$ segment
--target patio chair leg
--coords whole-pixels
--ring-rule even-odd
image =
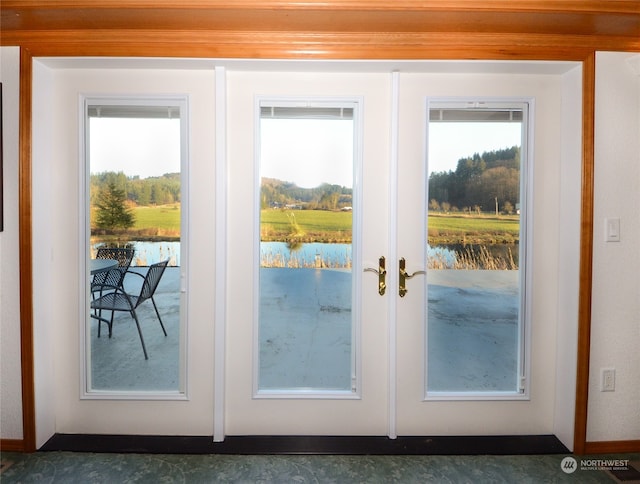
[[[153,297],[152,296],[151,300],[153,304],[155,311],[161,326],[165,336],[167,336],[167,332],[166,331],[162,321],[160,315]]]
[[[102,309],[99,309],[94,311],[95,315],[95,319],[99,320],[98,321],[98,339],[101,335],[101,326],[102,322],[104,322],[109,325],[108,326],[109,330],[109,334],[108,337],[111,338],[112,336],[112,330],[114,314],[114,311],[111,312],[111,318],[109,322],[104,318],[102,318]]]
[[[115,311],[111,311],[111,316],[110,321],[108,325],[109,329],[109,338],[113,337],[112,336],[112,330]]]
[[[137,316],[134,309],[133,311],[132,309],[131,314],[135,321],[139,335],[143,350],[145,358],[145,360],[148,360],[148,357],[145,344]]]
[[[112,329],[114,313],[113,311],[111,315],[111,320],[107,320],[106,318],[102,317],[102,310],[100,310],[90,314],[90,317],[97,320],[98,322],[98,337],[100,337],[101,329],[101,324],[104,322],[109,328],[109,338],[111,338]]]
[[[102,319],[97,311],[96,311],[92,314],[90,314],[90,316],[98,321],[98,330],[97,337],[100,338],[101,330]]]
[[[100,321],[101,315],[101,310],[94,309],[93,311],[93,315],[95,316],[98,321],[98,330],[97,337],[100,338],[101,334],[101,319]],[[95,298],[93,291],[91,294],[92,301],[96,299]]]

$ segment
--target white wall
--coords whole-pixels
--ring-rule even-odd
[[[53,71],[34,61],[33,70],[33,107],[32,182],[33,204],[32,218],[33,262],[33,327],[36,430],[36,443],[39,448],[55,431],[55,393],[57,386],[55,382],[54,338],[61,328],[55,316],[61,316],[55,303],[74,290],[74,284],[70,284],[64,277],[57,277],[56,272],[48,270],[55,257],[54,242],[69,233],[66,224],[73,218],[65,198],[70,191],[60,186],[56,175],[64,177],[64,172],[55,162],[51,155],[58,140],[55,130],[61,125],[54,114],[57,99],[53,90]],[[65,223],[59,223],[57,219],[64,214]],[[76,245],[66,247],[75,253]]]
[[[582,151],[582,67],[576,67],[562,76],[562,96],[561,100],[562,120],[561,134],[560,191],[558,206],[559,218],[562,224],[558,239],[558,306],[556,335],[557,339],[556,354],[556,394],[554,414],[554,428],[553,432],[566,447],[573,451],[576,381],[576,375],[579,292],[579,274],[580,254],[578,249],[580,242],[580,228]]]
[[[594,239],[591,351],[587,437],[587,441],[631,440],[640,439],[640,172],[640,89],[639,54],[615,53],[598,53],[596,60],[595,178]],[[621,242],[604,242],[605,218],[619,218],[621,226]],[[600,392],[601,368],[611,367],[616,369],[615,392]]]
[[[1,438],[6,439],[22,439],[23,435],[22,424],[20,352],[19,274],[18,199],[18,147],[19,125],[18,121],[19,103],[19,47],[0,47],[0,79],[2,83],[3,169],[3,195],[4,231],[0,233],[0,420]]]

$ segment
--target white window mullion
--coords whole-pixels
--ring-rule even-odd
[[[226,321],[227,317],[226,304],[227,272],[226,268],[227,252],[227,191],[226,120],[226,69],[218,65],[215,69],[216,124],[215,135],[216,157],[216,199],[215,203],[216,245],[216,284],[214,332],[214,426],[213,433],[215,442],[222,442],[225,437],[225,373]]]
[[[399,134],[399,72],[395,71],[391,76],[392,83],[391,98],[391,123],[390,146],[389,181],[390,196],[389,201],[389,260],[387,268],[387,281],[389,302],[388,311],[389,351],[389,414],[388,437],[394,440],[397,436],[397,298],[396,289],[397,285],[395,268],[398,260],[397,235],[398,226],[397,222],[398,206],[398,156]]]

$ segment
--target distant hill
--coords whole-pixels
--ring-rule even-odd
[[[520,148],[515,146],[510,148],[486,152],[480,154],[476,153],[470,156],[459,160],[455,171],[441,172],[433,172],[429,178],[429,196],[431,208],[436,210],[441,209],[446,212],[453,211],[478,211],[491,212],[495,211],[496,199],[499,207],[499,211],[505,213],[513,213],[517,211],[520,201]]]
[[[303,188],[298,186],[294,183],[271,178],[263,177],[261,181],[261,208],[288,208],[326,210],[338,210],[343,208],[352,206],[352,189],[336,185],[332,185],[326,183],[314,188]]]

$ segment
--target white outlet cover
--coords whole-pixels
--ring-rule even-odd
[[[611,392],[615,391],[615,368],[603,368],[601,371],[601,392]]]

